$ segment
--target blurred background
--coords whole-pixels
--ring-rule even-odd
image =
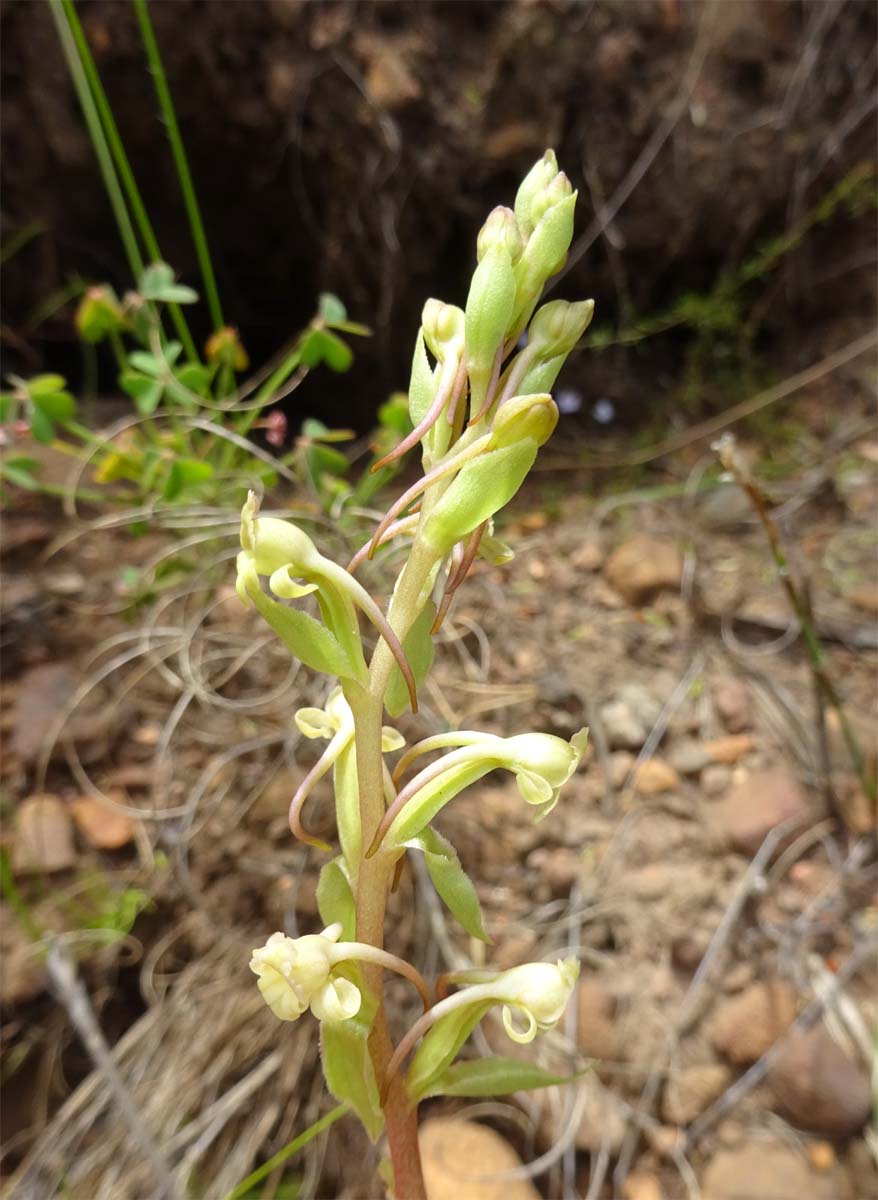
[[[404,394],[424,299],[464,303],[480,225],[549,145],[580,195],[573,247],[550,298],[595,298],[596,316],[557,384],[561,425],[499,531],[517,550],[511,568],[478,564],[444,627],[434,682],[407,739],[453,727],[591,729],[590,759],[550,821],[534,828],[501,777],[452,805],[443,825],[477,882],[493,946],[480,948],[448,926],[417,868],[405,876],[393,910],[391,946],[434,974],[464,961],[504,966],[577,948],[584,964],[576,1008],[564,1032],[537,1048],[544,1066],[593,1068],[573,1087],[489,1105],[431,1102],[437,1198],[540,1197],[634,1200],[862,1200],[876,1194],[876,737],[878,434],[875,415],[877,9],[862,0],[165,0],[147,9],[174,113],[162,108],[140,9],[121,0],[47,3],[2,2],[2,135],[3,569],[2,817],[4,1180],[15,1198],[224,1197],[327,1109],[312,1027],[277,1027],[246,972],[247,951],[275,929],[312,931],[320,854],[292,842],[284,811],[314,755],[290,727],[291,711],[326,698],[310,673],[298,670],[238,605],[231,586],[241,488],[254,481],[345,562],[390,502],[392,474],[364,475],[370,454],[406,432]],[[378,1152],[348,1120],[239,1194],[252,1197],[379,1196]],[[132,261],[89,129],[91,103],[140,248]],[[207,274],[166,132],[170,120],[185,147],[209,260]],[[108,111],[149,222],[149,243],[106,125]],[[474,1171],[514,1170],[501,1181],[460,1180],[451,1168],[463,1144]],[[363,579],[384,600],[391,575],[379,561]],[[472,1053],[509,1050],[487,1023]],[[149,304],[165,304],[165,327],[139,328]],[[313,815],[332,834],[326,796]]]

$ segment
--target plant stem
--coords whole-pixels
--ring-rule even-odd
[[[213,267],[195,190],[177,120],[173,101],[167,81],[154,31],[145,0],[133,0],[141,32],[150,72],[153,77],[156,93],[165,123],[204,284],[205,295],[215,332],[224,327],[224,323]]]
[[[132,274],[137,278],[143,271],[143,262],[131,220],[113,163],[105,135],[77,48],[67,14],[62,5],[62,0],[50,0],[50,8],[93,146]]]
[[[87,83],[107,147],[114,162],[118,178],[124,191],[147,253],[153,261],[161,261],[162,255],[131,167],[108,100],[87,41],[72,0],[61,0],[64,12],[83,74]],[[199,356],[181,308],[176,304],[169,304],[168,309],[187,354],[192,361],[198,361]]]

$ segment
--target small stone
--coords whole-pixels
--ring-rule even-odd
[[[611,748],[633,750],[640,749],[660,715],[662,706],[658,700],[645,686],[635,683],[629,683],[620,688],[610,700],[601,707],[600,716],[605,736]]]
[[[704,748],[712,762],[725,765],[732,765],[736,763],[753,749],[753,740],[749,735],[743,734],[741,735],[732,735],[706,742]]]
[[[667,762],[659,758],[652,758],[639,765],[634,778],[634,786],[636,791],[645,795],[652,795],[672,791],[678,787],[680,783],[679,775]]]
[[[609,780],[612,786],[618,790],[624,785],[635,762],[635,756],[627,750],[619,750],[609,755]]]
[[[701,777],[701,785],[706,795],[711,796],[718,796],[727,790],[731,781],[732,774],[729,768],[721,764],[712,764],[705,768]]]
[[[869,1118],[871,1107],[871,1090],[868,1072],[851,1059],[834,1039],[823,1024],[809,1030],[792,1033],[780,1048],[768,1074],[768,1081],[782,1115],[799,1128],[828,1137],[843,1138],[856,1134]]]
[[[490,1179],[491,1175],[521,1168],[522,1161],[511,1145],[494,1130],[476,1122],[454,1117],[433,1117],[426,1120],[418,1130],[425,1184],[429,1200],[539,1200],[539,1193],[528,1178]]]
[[[753,966],[749,961],[743,960],[730,967],[723,979],[723,987],[726,992],[739,992],[749,985],[753,980]]]
[[[809,1143],[806,1149],[808,1160],[816,1171],[823,1173],[832,1169],[836,1162],[836,1157],[834,1149],[831,1143],[823,1141]]]
[[[650,864],[633,872],[626,878],[624,886],[627,893],[641,900],[654,900],[673,892],[677,869],[673,864],[660,862]]]
[[[72,801],[69,808],[77,827],[89,843],[97,849],[118,849],[132,841],[135,831],[135,822],[130,815],[116,806],[127,802],[124,793],[117,791],[109,795],[109,803],[91,795],[84,795]]]
[[[710,764],[710,757],[703,744],[691,739],[685,739],[677,743],[673,748],[669,756],[670,765],[682,776],[697,776]]]
[[[827,1174],[814,1173],[804,1155],[788,1144],[776,1140],[758,1139],[731,1150],[720,1150],[706,1166],[702,1180],[702,1200],[816,1200],[852,1200],[848,1179],[839,1169]]]
[[[547,883],[553,895],[557,896],[568,893],[573,884],[579,876],[582,866],[581,856],[573,849],[566,847],[551,848],[541,847],[531,852],[527,859],[527,864],[536,868]]]
[[[15,723],[11,740],[11,750],[26,762],[33,760],[44,746],[48,731],[52,728],[76,690],[76,677],[72,667],[65,663],[41,664],[27,671],[18,682],[15,699]]]
[[[755,983],[741,993],[720,1002],[712,1019],[709,1030],[710,1041],[716,1050],[736,1065],[749,1065],[761,1057],[787,1029],[796,1016],[796,996],[789,984],[780,980]]]
[[[12,855],[12,868],[14,873],[51,873],[65,870],[73,866],[76,860],[71,816],[66,805],[56,796],[49,794],[38,794],[25,799],[18,808]]]
[[[878,834],[878,801],[869,797],[856,777],[849,777],[840,780],[837,789],[838,804],[845,824],[852,834],[859,835]]]
[[[620,1057],[619,1036],[614,1020],[615,1002],[611,994],[599,980],[583,976],[578,984],[577,993],[577,1042],[579,1050],[585,1057],[599,1061],[615,1060]]]
[[[872,582],[854,587],[845,594],[846,600],[860,610],[873,615],[878,614],[878,583]]]
[[[651,1172],[638,1170],[629,1174],[625,1180],[622,1190],[625,1200],[663,1200],[664,1194],[658,1177]]]
[[[546,579],[548,575],[548,568],[545,562],[541,559],[531,559],[528,564],[527,568],[530,578],[537,581],[542,581]]]
[[[733,677],[717,681],[712,690],[712,700],[717,713],[726,730],[732,734],[739,734],[751,728],[753,723],[753,698],[749,687],[743,680]]]
[[[69,597],[77,595],[82,592],[85,586],[85,579],[80,573],[74,570],[56,571],[47,573],[43,582],[46,590],[52,594],[64,597]]]
[[[602,565],[604,555],[598,542],[592,541],[585,541],[570,556],[570,565],[578,571],[595,571]]]
[[[576,1134],[575,1143],[578,1149],[596,1152],[605,1145],[611,1155],[617,1154],[624,1140],[627,1126],[625,1117],[611,1094],[594,1073],[585,1077],[582,1083],[586,1093],[583,1117]]]
[[[684,1069],[670,1079],[664,1093],[662,1112],[664,1119],[671,1124],[678,1126],[687,1126],[710,1106],[728,1087],[732,1079],[732,1072],[724,1064],[715,1063],[692,1066]]]
[[[682,572],[682,557],[676,544],[670,540],[639,533],[616,549],[605,564],[604,575],[611,586],[631,605],[639,605],[651,599],[663,589],[679,589]]]
[[[800,818],[801,823],[794,831],[794,837],[804,827],[810,814],[807,796],[796,778],[782,768],[751,773],[723,799],[715,814],[720,831],[737,851],[750,856],[756,853],[767,835],[778,825],[791,818]]]

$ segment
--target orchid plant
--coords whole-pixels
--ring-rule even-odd
[[[409,392],[412,432],[373,468],[379,469],[420,444],[424,473],[393,505],[346,569],[324,556],[300,527],[261,513],[253,493],[243,508],[236,588],[245,604],[254,605],[296,659],[339,681],[323,709],[303,708],[295,717],[305,737],[327,740],[326,748],[290,801],[290,827],[297,838],[329,851],[306,827],[302,810],[317,781],[332,771],[340,852],[322,868],[317,895],[324,931],[294,939],[275,931],[249,962],[262,995],[277,1018],[297,1021],[309,1008],[320,1024],[323,1068],[330,1090],[356,1113],[374,1141],[386,1130],[397,1200],[417,1200],[425,1195],[418,1150],[416,1107],[427,1096],[501,1093],[559,1081],[515,1059],[454,1062],[466,1040],[488,1011],[499,1004],[508,1037],[522,1044],[557,1024],[579,977],[576,959],[522,965],[506,970],[447,973],[432,991],[415,967],[383,949],[386,903],[409,850],[423,854],[433,883],[451,913],[471,936],[487,941],[476,891],[452,846],[430,823],[451,800],[492,770],[508,770],[539,821],[551,811],[584,753],[585,729],[568,741],[542,732],[503,737],[472,731],[446,732],[406,748],[391,769],[384,756],[404,749],[404,738],[384,721],[417,709],[417,695],[434,657],[433,639],[477,556],[502,564],[513,556],[493,535],[493,518],[517,492],[557,422],[558,410],[548,390],[592,318],[593,302],[554,301],[536,308],[545,283],[563,265],[571,242],[576,195],[550,149],[533,167],[519,187],[514,208],[496,207],[478,235],[477,262],[464,310],[432,299],[426,303],[415,347]],[[355,577],[357,567],[388,543],[406,540],[409,549],[385,612]],[[381,992],[383,969],[401,974],[416,987],[425,1012],[394,1045]],[[378,644],[368,657],[358,621],[361,613],[374,628]],[[316,603],[316,616],[293,603],[308,594]],[[412,774],[412,765],[437,752],[439,756]]]

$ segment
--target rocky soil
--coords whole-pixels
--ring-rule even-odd
[[[424,1147],[432,1195],[675,1200],[700,1194],[707,1200],[865,1200],[878,1186],[871,1064],[877,1020],[875,811],[860,789],[832,712],[821,735],[810,675],[759,529],[728,486],[698,491],[701,451],[676,456],[627,489],[599,495],[565,464],[564,438],[501,530],[518,554],[509,568],[478,564],[446,625],[436,674],[404,731],[409,740],[448,726],[592,732],[588,760],[549,819],[537,826],[501,775],[451,804],[440,821],[477,883],[493,945],[472,945],[448,923],[413,862],[392,905],[390,943],[431,975],[465,961],[501,966],[576,951],[584,970],[566,1027],[525,1049],[550,1069],[588,1069],[576,1085],[486,1107],[441,1100],[425,1106]],[[4,522],[4,846],[11,869],[4,902],[5,1173],[17,1172],[16,1197],[152,1195],[155,1183],[118,1099],[70,1026],[71,992],[33,948],[39,932],[64,933],[97,1028],[114,1048],[122,1082],[165,1170],[199,1195],[220,1196],[319,1114],[324,1103],[313,1031],[302,1022],[279,1035],[246,970],[247,951],[274,928],[312,929],[320,854],[292,843],[284,812],[314,750],[291,733],[290,711],[322,697],[271,641],[250,654],[260,632],[229,589],[234,516],[223,541],[205,533],[196,572],[169,574],[156,602],[133,610],[129,569],[187,557],[169,532],[64,526],[44,503],[18,504]],[[874,428],[851,412],[835,422],[822,389],[802,398],[809,424],[772,487],[781,526],[810,585],[829,665],[864,748],[876,745],[874,525],[878,459]],[[303,1155],[304,1195],[378,1196],[377,1155],[347,1121]],[[471,1052],[512,1051],[500,1026],[487,1021]],[[317,795],[308,814],[314,831],[333,837],[329,808]],[[390,987],[401,1025],[409,1014],[407,989]],[[380,595],[387,579],[379,564],[365,580]]]

